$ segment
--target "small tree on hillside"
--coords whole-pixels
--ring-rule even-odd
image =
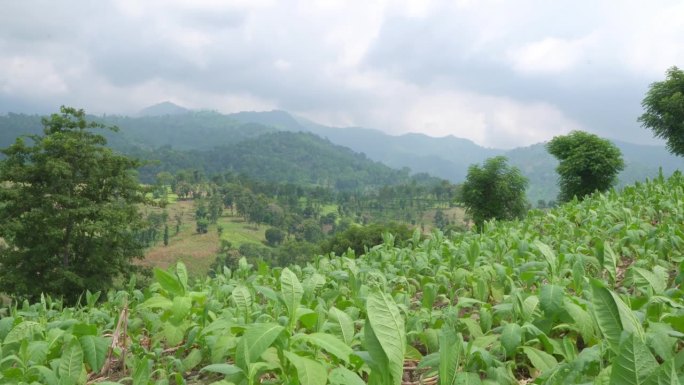
[[[104,125],[86,121],[85,111],[62,107],[61,112],[43,120],[44,134],[19,138],[11,146],[1,151],[6,157],[0,164],[0,236],[8,246],[0,249],[0,292],[36,299],[42,292],[64,297],[71,303],[87,289],[95,291],[108,289],[116,278],[134,271],[133,259],[142,257],[143,251],[139,236],[144,224],[138,205],[147,201],[133,172],[139,166],[138,162],[115,153],[105,146],[106,138],[91,131]]]
[[[667,72],[665,81],[652,83],[645,97],[642,102],[645,112],[638,119],[642,126],[651,129],[656,137],[665,139],[668,150],[675,155],[684,156],[684,72],[676,67],[671,67]]]
[[[580,131],[574,131],[567,135],[554,137],[546,146],[549,153],[556,157],[559,161],[558,169],[560,187],[559,200],[563,203],[576,197],[580,199],[596,191],[606,191],[616,184],[619,172],[624,169],[624,164],[620,150],[608,140],[600,138],[595,135]]]
[[[282,243],[285,238],[285,234],[282,230],[275,228],[270,228],[265,231],[265,239],[269,246],[273,246],[274,247]]]
[[[528,182],[519,169],[508,165],[506,157],[499,156],[485,160],[484,166],[473,165],[469,167],[466,179],[462,186],[461,191],[462,200],[476,225],[481,230],[485,220],[496,219],[505,220],[519,218],[525,214],[527,207],[525,192]]]

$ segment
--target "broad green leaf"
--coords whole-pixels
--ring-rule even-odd
[[[331,385],[365,385],[365,383],[359,376],[359,375],[343,367],[337,367],[330,372],[328,380]]]
[[[376,290],[368,294],[366,306],[368,319],[377,338],[388,360],[389,370],[395,384],[399,384],[402,378],[405,346],[406,342],[404,321],[397,306],[394,302],[392,298],[383,292]]]
[[[588,342],[593,340],[595,336],[594,322],[590,314],[581,307],[567,298],[564,302],[565,309],[575,322],[574,323],[581,335],[584,341]]]
[[[609,291],[618,309],[623,329],[624,330],[631,333],[635,333],[639,338],[643,340],[644,336],[644,331],[640,321],[629,307],[618,295],[611,291]]]
[[[389,360],[376,336],[370,323],[370,321],[366,321],[364,328],[364,345],[367,350],[367,356],[362,354],[363,352],[355,352],[358,356],[362,357],[371,370],[368,380],[370,384],[375,383],[384,384],[388,384],[392,383]]]
[[[172,304],[170,311],[171,311],[171,318],[177,325],[181,322],[189,315],[192,308],[192,303],[191,299],[187,296],[174,296]]]
[[[51,369],[41,365],[32,366],[32,369],[36,370],[41,376],[44,382],[43,383],[47,385],[59,385],[59,380],[56,373]]]
[[[274,303],[282,303],[282,297],[278,295],[278,293],[269,287],[256,285],[252,287],[254,287],[255,291],[263,295],[265,298]]]
[[[504,348],[506,352],[506,357],[513,357],[515,354],[515,352],[520,345],[522,341],[522,331],[521,327],[517,324],[513,323],[509,323],[504,326],[501,335],[501,343]]]
[[[152,308],[150,309],[158,308],[164,310],[170,309],[174,302],[163,296],[159,295],[154,295],[141,304],[137,306],[137,309],[141,309]]]
[[[0,342],[4,341],[9,332],[12,330],[14,323],[14,317],[6,317],[0,319]]]
[[[293,330],[296,320],[296,311],[300,304],[303,296],[303,288],[297,276],[289,268],[284,268],[281,273],[280,279],[281,285],[281,294],[288,310],[288,314],[290,318],[290,322],[289,324],[290,330]]]
[[[178,261],[176,265],[176,274],[178,278],[179,283],[182,285],[184,291],[188,290],[188,273],[186,267],[182,261]]]
[[[250,292],[248,288],[243,285],[238,285],[233,289],[232,294],[232,298],[240,312],[246,316],[250,315],[252,304],[252,297]]]
[[[277,324],[265,323],[263,324],[253,324],[248,327],[238,342],[237,352],[235,358],[237,366],[248,372],[249,364],[257,361],[257,360],[285,329]]]
[[[557,285],[545,285],[541,287],[539,296],[541,308],[548,317],[556,317],[560,313],[563,308],[564,290],[563,288]]]
[[[99,372],[104,364],[110,343],[109,339],[97,336],[88,335],[80,337],[80,341],[84,356],[85,362],[93,372]]]
[[[598,281],[592,279],[592,301],[593,313],[599,330],[608,343],[612,350],[617,353],[619,349],[620,339],[623,327],[618,307],[611,292],[607,289]]]
[[[202,372],[205,371],[222,374],[229,376],[240,374],[244,375],[244,371],[237,366],[225,363],[220,364],[214,364],[203,367],[200,371]]]
[[[183,285],[179,281],[178,277],[164,270],[158,268],[154,268],[154,275],[156,280],[162,288],[174,296],[179,295],[183,295],[185,292]]]
[[[133,385],[149,385],[150,375],[149,359],[142,357],[137,363],[134,368],[132,376],[132,381]]]
[[[523,346],[522,349],[534,367],[543,373],[554,369],[558,364],[555,358],[551,355],[545,352],[535,348],[527,346]]]
[[[467,329],[469,335],[473,338],[478,338],[484,335],[481,328],[480,323],[476,320],[472,318],[460,318],[457,323],[464,325]]]
[[[303,307],[299,307],[296,311],[295,319],[300,322],[303,326],[307,328],[312,329],[317,325],[318,315],[315,311],[308,308]]]
[[[178,326],[173,324],[169,322],[164,322],[162,325],[162,333],[168,345],[173,346],[179,345],[183,340],[186,330],[182,326]]]
[[[59,370],[58,372],[60,377],[68,378],[75,383],[79,378],[83,369],[83,351],[77,339],[73,339],[65,350],[60,359]]]
[[[527,321],[531,321],[534,317],[535,312],[540,302],[538,296],[534,295],[530,295],[524,300],[522,304],[522,308],[523,314],[520,314],[522,318]]]
[[[20,342],[26,340],[32,341],[36,335],[42,335],[45,331],[43,326],[36,322],[32,321],[23,321],[12,328],[7,335],[4,341],[4,345],[13,344],[11,343]]]
[[[679,339],[673,335],[679,335],[680,338],[684,336],[674,331],[670,325],[656,322],[649,322],[649,327],[645,333],[645,342],[654,352],[660,359],[665,360],[671,358],[676,350],[675,347]]]
[[[658,278],[653,272],[637,267],[633,267],[632,270],[636,279],[641,279],[650,286],[653,291],[653,294],[661,294],[666,290],[667,281]]]
[[[607,366],[601,370],[594,380],[593,385],[611,385],[610,379],[611,375],[612,366]]]
[[[617,273],[616,271],[618,258],[616,254],[612,248],[610,242],[605,241],[603,247],[603,267],[609,274],[613,282],[615,282]]]
[[[298,384],[305,385],[325,385],[327,382],[327,372],[324,366],[318,362],[309,358],[303,357],[289,351],[285,351],[283,352],[286,357],[296,368],[298,379]]]
[[[71,327],[71,334],[77,337],[88,335],[97,335],[98,332],[97,325],[79,322],[75,324]]]
[[[350,355],[353,354],[353,349],[333,335],[324,333],[313,333],[311,334],[299,334],[292,337],[293,341],[300,340],[304,340],[325,350],[339,359],[348,363],[350,359]]]
[[[677,372],[676,367],[675,359],[673,358],[666,361],[661,365],[659,369],[650,376],[646,382],[647,384],[660,385],[681,385],[681,382],[678,376],[682,374]]]
[[[49,347],[46,341],[32,341],[28,343],[27,350],[27,355],[32,365],[42,364],[46,361],[49,351]],[[2,356],[2,351],[0,348],[0,359]]]
[[[614,359],[611,372],[610,381],[610,385],[636,385],[649,384],[648,378],[658,369],[659,365],[648,348],[638,336],[632,333],[625,338],[620,345],[617,357]]]
[[[235,341],[235,337],[228,335],[222,335],[216,338],[215,343],[211,346],[211,350],[210,355],[212,363],[218,363],[224,361],[224,358],[227,356],[228,352],[231,348],[235,348],[236,344]]]
[[[440,331],[439,340],[439,368],[440,384],[445,385],[450,385],[455,384],[456,373],[458,372],[463,345],[463,341],[461,335],[455,333],[453,329],[447,326],[443,326]]]
[[[182,361],[183,371],[187,372],[195,368],[202,360],[202,352],[198,349],[193,349]]]
[[[467,372],[460,372],[456,374],[455,379],[454,385],[478,385],[482,384],[482,382],[479,375],[475,373]]]
[[[339,328],[343,340],[348,346],[352,346],[354,335],[354,324],[351,318],[347,313],[332,306],[329,311],[329,315],[331,322]]]
[[[251,385],[259,384],[260,382],[258,378],[259,375],[264,372],[271,369],[276,369],[277,367],[269,363],[265,362],[256,362],[251,364],[250,362],[247,374],[248,384]]]
[[[549,270],[551,274],[551,278],[555,280],[557,273],[557,259],[555,254],[551,248],[543,242],[536,240],[534,244],[540,251],[542,255],[545,259],[549,267]]]

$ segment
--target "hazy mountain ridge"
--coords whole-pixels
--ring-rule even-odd
[[[263,135],[280,131],[309,132],[326,139],[331,143],[365,155],[369,159],[396,169],[408,168],[414,173],[424,172],[456,183],[464,180],[469,166],[493,156],[504,155],[529,178],[528,199],[536,204],[537,200],[554,200],[558,192],[555,168],[558,162],[544,149],[544,143],[507,150],[484,148],[469,140],[451,136],[436,138],[421,134],[388,135],[379,130],[357,127],[334,128],[296,117],[284,111],[254,112],[243,112],[227,114],[206,111],[194,112],[177,106],[176,110],[188,110],[185,114],[138,117],[112,116],[94,117],[98,121],[119,126],[122,131],[118,134],[106,134],[112,147],[129,152],[149,151],[167,146],[174,150],[191,151],[195,154],[199,151],[210,151],[216,147],[223,147],[258,138]],[[661,166],[666,176],[682,166],[682,160],[668,153],[664,146],[644,145],[613,141],[621,149],[627,167],[620,175],[620,186],[656,176]],[[40,117],[36,115],[10,114],[0,117],[0,146],[5,147],[13,142],[16,136],[41,132]],[[178,154],[178,163],[186,164],[185,155]],[[168,161],[175,161],[169,156]]]
[[[179,115],[190,113],[191,110],[168,101],[166,101],[144,108],[136,115],[140,117],[151,116]]]
[[[335,144],[312,133],[284,131],[256,122],[243,122],[215,112],[190,112],[186,114],[137,117],[113,116],[87,117],[107,125],[117,125],[120,129],[119,133],[106,130],[99,131],[108,139],[108,146],[147,162],[139,171],[141,182],[152,183],[159,172],[164,171],[175,173],[181,170],[197,170],[209,175],[221,174],[228,171],[239,174],[245,174],[251,178],[260,181],[332,187],[342,190],[353,190],[382,187],[411,181],[408,170],[397,170],[373,160],[346,147]],[[8,147],[20,136],[42,133],[41,117],[37,115],[9,114],[0,118],[0,147]],[[437,183],[438,179],[421,176],[420,183]]]
[[[371,159],[382,162],[394,168],[408,167],[414,172],[423,172],[458,183],[463,181],[471,164],[479,163],[492,156],[503,155],[508,157],[511,164],[519,168],[531,182],[527,192],[529,201],[536,204],[538,200],[555,200],[558,193],[556,168],[557,160],[546,151],[544,143],[507,150],[487,148],[480,146],[469,140],[451,136],[436,138],[421,134],[412,133],[395,136],[386,134],[379,130],[356,127],[335,128],[322,125],[297,117],[298,129],[312,132],[328,139],[334,143],[346,146],[355,151],[364,153]],[[626,165],[625,169],[619,176],[619,186],[633,183],[657,176],[660,168],[667,175],[682,167],[682,159],[670,154],[664,146],[634,144],[617,140],[612,141],[621,150]],[[279,115],[288,114],[278,110]]]

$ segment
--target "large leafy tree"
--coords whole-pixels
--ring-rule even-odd
[[[642,102],[645,111],[638,119],[642,126],[651,129],[656,137],[665,139],[668,150],[672,153],[680,156],[684,156],[684,72],[675,66],[667,70],[666,77],[664,81],[652,83],[645,97]]]
[[[527,205],[525,193],[528,182],[518,168],[507,165],[507,157],[499,156],[486,160],[482,167],[478,165],[470,165],[466,178],[461,188],[462,200],[477,227],[481,230],[485,220],[496,219],[513,219],[522,217],[526,213]]]
[[[608,140],[583,131],[574,131],[567,135],[554,137],[546,146],[548,152],[559,160],[559,164],[556,170],[559,175],[559,183],[560,189],[559,200],[565,202],[576,197],[580,199],[596,191],[606,191],[617,183],[617,176],[624,168],[624,162],[620,150]]]
[[[0,235],[5,243],[0,252],[0,291],[20,297],[36,298],[43,292],[62,296],[72,302],[86,289],[93,291],[108,288],[116,278],[134,271],[133,258],[142,257],[142,246],[137,237],[143,224],[138,205],[146,200],[133,171],[140,165],[137,161],[114,153],[107,147],[105,138],[91,131],[105,126],[87,121],[83,110],[61,107],[61,113],[42,120],[44,134],[17,138],[15,143],[0,151],[7,157],[0,164]]]

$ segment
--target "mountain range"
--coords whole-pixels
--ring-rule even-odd
[[[334,143],[364,154],[370,159],[381,162],[393,168],[410,168],[413,173],[422,172],[457,183],[461,182],[465,179],[469,165],[481,163],[488,158],[501,155],[508,158],[510,164],[519,168],[530,181],[527,192],[528,200],[535,203],[539,200],[551,201],[555,199],[558,193],[556,168],[558,161],[545,150],[545,142],[509,150],[486,148],[466,139],[449,136],[438,138],[416,133],[411,133],[400,135],[389,135],[379,130],[359,127],[350,127],[338,128],[321,125],[302,118],[294,117],[283,110],[269,112],[243,112],[227,115],[239,121],[259,123],[283,130],[311,132],[327,139]],[[682,167],[682,159],[670,154],[664,146],[635,144],[617,140],[611,140],[621,150],[626,167],[619,176],[619,187],[650,178],[656,177],[661,169],[667,175]]]
[[[531,182],[527,192],[529,202],[554,200],[558,192],[555,169],[558,161],[545,151],[544,143],[507,150],[482,147],[469,140],[452,136],[437,138],[415,133],[390,135],[378,130],[360,127],[329,127],[290,114],[284,111],[221,113],[209,111],[193,111],[169,102],[164,102],[144,109],[134,117],[120,116],[92,117],[104,123],[117,125],[121,131],[118,135],[106,134],[112,146],[137,155],[150,156],[145,152],[165,147],[167,161],[189,166],[195,165],[198,159],[209,162],[206,171],[213,171],[218,158],[235,162],[239,160],[236,156],[229,157],[216,155],[226,151],[248,157],[246,149],[259,153],[259,159],[267,169],[286,164],[291,168],[302,168],[302,172],[321,173],[320,169],[304,163],[315,158],[301,156],[307,147],[320,163],[326,151],[330,151],[330,158],[342,162],[350,162],[346,170],[372,169],[379,173],[378,162],[395,169],[403,169],[402,176],[409,170],[413,173],[425,173],[457,183],[464,181],[469,165],[482,163],[487,158],[500,155],[508,157],[510,164],[519,168]],[[619,177],[621,186],[657,176],[660,168],[666,175],[681,167],[681,159],[669,154],[663,146],[643,145],[612,140],[622,152],[626,167]],[[0,118],[0,146],[5,147],[19,134],[40,132],[39,116],[9,114],[12,125]],[[277,173],[259,172],[253,155],[241,165],[249,165],[249,171],[275,177]],[[276,132],[285,132],[313,134],[326,140],[320,141],[312,137],[272,136]],[[287,153],[273,143],[276,139],[298,148],[293,150],[297,155]],[[346,153],[344,147],[361,154],[361,159]],[[198,154],[212,150],[213,158]],[[270,157],[281,157],[274,163],[265,162]],[[297,179],[307,179],[298,173]],[[345,185],[351,174],[346,174]],[[362,167],[363,159],[369,162]],[[381,175],[393,175],[390,171]],[[183,154],[177,151],[193,152]]]

